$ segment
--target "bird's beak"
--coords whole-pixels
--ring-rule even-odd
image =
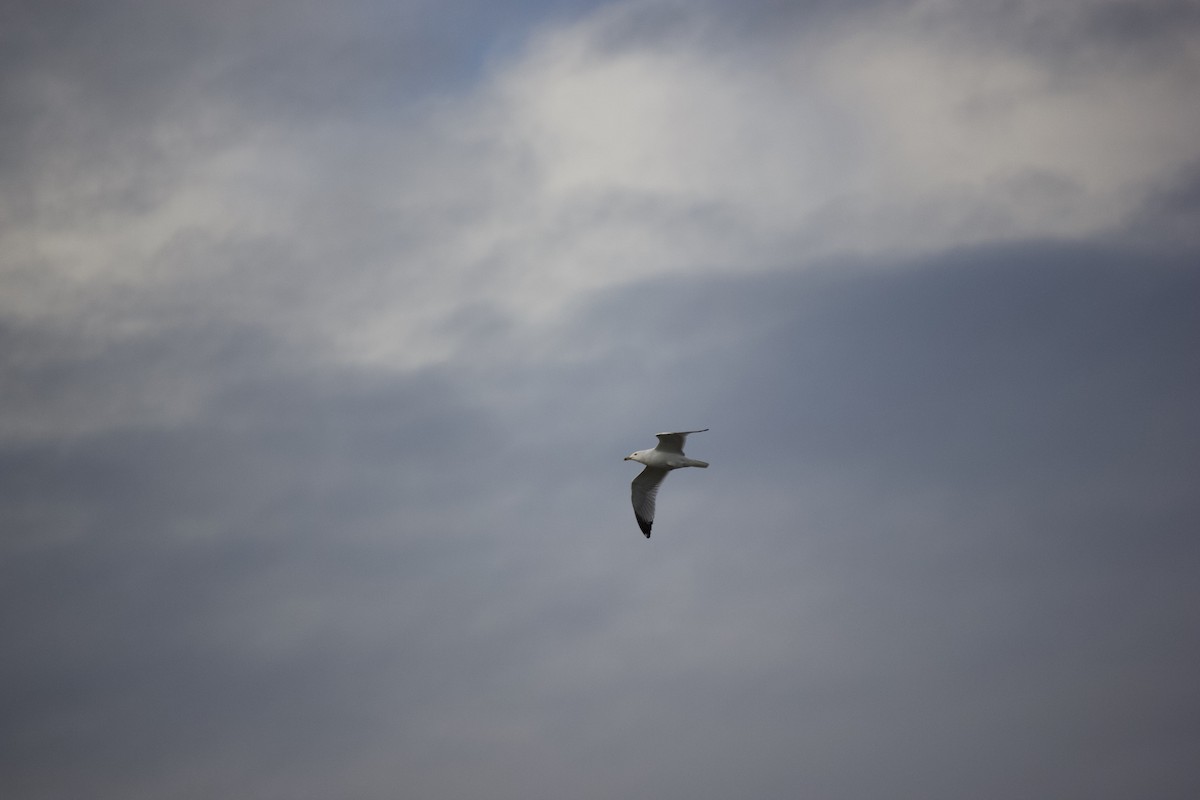
[[[623,461],[624,460],[626,461],[630,460],[630,457],[624,457]]]

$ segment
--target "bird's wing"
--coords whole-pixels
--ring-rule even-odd
[[[651,534],[651,529],[655,515],[655,501],[657,492],[662,482],[669,470],[648,466],[632,481],[632,503],[636,519],[641,530],[648,539]]]
[[[654,449],[662,452],[678,454],[682,455],[682,449],[687,435],[691,433],[704,432],[710,429],[703,429],[701,430],[665,433],[660,433],[656,434],[659,442]]]

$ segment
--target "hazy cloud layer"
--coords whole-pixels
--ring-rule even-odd
[[[14,797],[583,797],[1194,797],[1198,789],[1196,575],[1200,566],[1200,285],[1198,223],[1200,16],[1189,2],[660,3],[346,3],[16,4],[6,13],[0,71],[0,635],[0,793]],[[627,501],[633,470],[619,460],[660,430],[712,427],[688,449],[714,466],[667,482],[653,540],[642,540]]]

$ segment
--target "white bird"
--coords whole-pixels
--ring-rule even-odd
[[[632,503],[638,525],[647,539],[651,537],[651,529],[655,515],[655,502],[657,491],[669,471],[684,467],[708,468],[707,462],[687,458],[683,453],[683,444],[688,434],[708,431],[704,430],[664,433],[655,434],[660,442],[653,449],[636,451],[623,459],[641,463],[647,466],[632,482]]]

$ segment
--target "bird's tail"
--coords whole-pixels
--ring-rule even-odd
[[[709,468],[709,463],[703,461],[688,459],[687,466],[694,467],[705,468]]]

